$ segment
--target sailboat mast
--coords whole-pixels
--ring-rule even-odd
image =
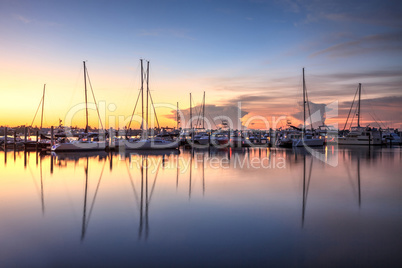
[[[305,82],[304,67],[303,70],[303,134],[305,134],[306,125],[305,124],[306,118],[305,103],[306,103],[305,98]]]
[[[205,91],[204,91],[203,106],[203,116],[202,121],[203,119],[202,123],[202,127],[204,130],[205,116]]]
[[[359,83],[359,94],[358,109],[358,122],[357,124],[359,128],[360,126],[360,111],[361,95],[361,83]]]
[[[84,69],[84,79],[85,93],[85,97],[86,113],[86,122],[85,133],[88,133],[88,112],[87,95],[87,90],[86,73],[86,66],[85,61],[83,61]]]
[[[41,120],[41,124],[40,129],[42,129],[43,123],[44,107],[45,90],[46,85],[45,83],[44,86],[43,90],[42,105],[42,111]]]
[[[143,61],[144,60],[140,59],[141,65],[141,108],[142,106],[141,118],[142,122],[141,123],[141,135],[143,139],[144,137],[144,105],[143,82]]]
[[[179,113],[178,115],[179,108],[179,104],[177,101],[177,106],[176,117],[177,127],[176,127],[178,130],[179,126]]]
[[[146,138],[148,138],[148,129],[149,129],[148,125],[149,121],[149,115],[148,102],[150,93],[149,92],[149,61],[147,61],[147,82],[146,80],[147,85],[147,89],[146,104],[146,125],[145,123],[146,127]]]
[[[191,131],[193,129],[192,122],[192,105],[191,100],[192,102],[191,94],[190,92],[190,121]]]

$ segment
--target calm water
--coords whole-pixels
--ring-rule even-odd
[[[43,267],[88,265],[125,266],[173,266],[248,266],[252,265],[301,266],[399,266],[402,262],[402,148],[328,148],[320,151],[330,165],[301,150],[269,149],[206,151],[173,151],[166,154],[110,154],[104,153],[41,155],[21,152],[0,152],[0,267],[18,266]]]

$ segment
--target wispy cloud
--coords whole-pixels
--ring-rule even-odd
[[[390,78],[394,77],[398,78],[402,78],[402,69],[396,69],[392,70],[380,70],[364,72],[354,73],[350,72],[346,73],[338,73],[323,75],[319,76],[325,79],[346,80],[353,80],[358,81],[358,79],[369,78]]]
[[[315,52],[310,55],[310,57],[315,57],[321,55],[326,55],[330,57],[345,57],[347,56],[363,54],[375,52],[385,52],[402,51],[402,32],[393,32],[395,33],[390,33],[371,35],[367,36],[354,40],[337,44],[321,50]]]
[[[293,2],[289,0],[283,0],[279,2],[284,6],[284,10],[288,11],[288,6],[292,6],[301,13],[305,13],[305,18],[294,23],[296,27],[304,24],[317,23],[324,21],[346,24],[350,23],[383,26],[395,28],[402,28],[402,18],[400,15],[402,11],[402,7],[397,1],[377,0],[355,1],[330,1],[310,0]]]
[[[32,24],[42,26],[60,26],[61,24],[55,22],[47,21],[38,20],[27,17],[20,14],[14,14],[14,18],[19,21],[25,24]]]
[[[27,24],[32,22],[32,20],[27,18],[27,17],[22,16],[22,15],[17,14],[13,16],[15,17],[15,18],[20,21]]]

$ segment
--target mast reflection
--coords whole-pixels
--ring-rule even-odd
[[[86,166],[84,167],[85,175],[84,199],[83,212],[82,224],[81,235],[81,242],[84,240],[86,232],[95,203],[97,195],[102,178],[106,161],[104,161],[101,172],[91,204],[91,205],[87,218],[87,208],[88,188],[88,184],[89,162],[89,158],[87,155],[86,160]]]
[[[303,157],[303,195],[302,214],[302,228],[304,227],[305,215],[308,194],[311,177],[312,171],[313,162],[313,158],[311,156],[310,168],[307,181],[307,186],[306,183],[306,154],[304,154]]]

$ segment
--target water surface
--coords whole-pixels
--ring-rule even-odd
[[[0,152],[0,263],[2,267],[19,266],[40,267],[90,265],[152,266],[161,265],[190,266],[248,266],[252,265],[301,266],[399,266],[402,261],[402,157],[402,148],[337,148],[329,147],[320,152],[337,165],[330,165],[302,150],[261,148],[237,150],[170,151],[147,154],[139,152],[123,153],[68,153],[53,155],[18,152]]]

